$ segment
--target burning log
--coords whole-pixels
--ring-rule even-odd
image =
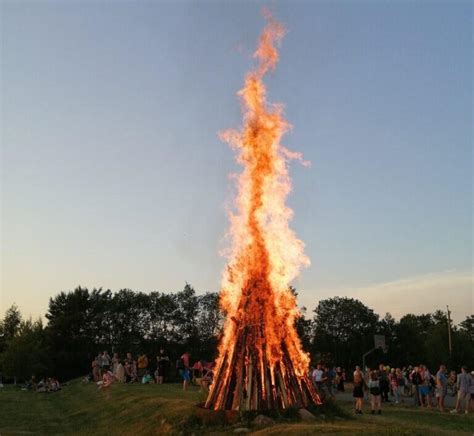
[[[239,192],[236,203],[237,211],[231,218],[232,252],[229,263],[224,273],[220,304],[228,316],[220,343],[214,379],[205,407],[216,410],[255,410],[296,407],[300,408],[321,403],[307,374],[310,358],[302,349],[295,327],[295,321],[298,315],[295,297],[290,291],[289,284],[302,267],[310,263],[303,251],[304,245],[287,225],[293,213],[284,203],[291,187],[287,166],[288,159],[301,159],[300,154],[291,152],[280,145],[280,138],[289,127],[282,114],[281,106],[268,106],[265,99],[266,91],[262,77],[277,64],[278,58],[277,45],[285,33],[283,27],[266,12],[267,23],[254,56],[259,62],[257,68],[247,74],[244,88],[239,92],[244,104],[244,126],[242,132],[230,130],[220,135],[238,151],[237,161],[245,167],[238,181]]]

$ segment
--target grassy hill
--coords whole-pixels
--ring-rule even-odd
[[[461,415],[441,414],[435,411],[418,410],[408,407],[387,407],[381,416],[364,415],[355,417],[349,415],[352,411],[352,403],[340,403],[350,417],[340,418],[319,417],[315,423],[279,423],[267,428],[257,428],[243,425],[204,427],[200,421],[197,404],[204,400],[204,395],[195,388],[187,392],[182,391],[180,385],[115,385],[107,391],[98,391],[92,383],[82,384],[78,381],[73,381],[60,392],[45,394],[22,391],[17,387],[8,386],[0,390],[0,436],[25,434],[50,435],[75,434],[80,435],[113,435],[130,434],[137,435],[190,434],[233,434],[236,427],[247,427],[252,434],[265,435],[308,434],[375,434],[437,435],[474,434],[474,415]]]

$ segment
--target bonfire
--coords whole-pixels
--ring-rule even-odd
[[[300,408],[321,402],[308,376],[310,357],[304,352],[295,328],[295,321],[299,315],[295,296],[291,291],[290,284],[298,275],[302,267],[309,265],[309,259],[304,253],[304,244],[288,226],[294,212],[284,203],[292,187],[288,171],[288,162],[294,158],[307,165],[299,153],[290,151],[280,143],[281,137],[291,127],[284,117],[282,104],[268,104],[263,77],[274,69],[279,59],[278,47],[285,33],[284,27],[265,11],[266,24],[254,55],[258,65],[246,75],[244,87],[238,92],[243,108],[243,129],[223,131],[220,135],[235,150],[237,162],[244,168],[237,178],[237,195],[234,209],[230,214],[230,240],[229,261],[223,275],[220,304],[227,317],[219,346],[214,379],[205,407],[216,410],[254,410]]]

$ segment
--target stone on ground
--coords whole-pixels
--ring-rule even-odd
[[[305,422],[311,422],[316,420],[316,418],[312,413],[305,409],[299,409],[298,414],[299,412],[300,419]]]
[[[269,426],[274,424],[275,422],[273,419],[267,416],[263,415],[259,415],[252,421],[253,425],[260,426]]]

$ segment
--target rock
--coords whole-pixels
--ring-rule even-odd
[[[312,413],[305,409],[299,409],[298,413],[300,418],[303,422],[311,422],[316,420],[316,418]]]
[[[250,429],[241,427],[239,428],[235,428],[233,432],[234,433],[240,434],[243,433],[248,433]]]
[[[267,416],[263,415],[258,415],[252,422],[253,425],[258,426],[270,426],[274,424],[275,422],[273,419]]]

